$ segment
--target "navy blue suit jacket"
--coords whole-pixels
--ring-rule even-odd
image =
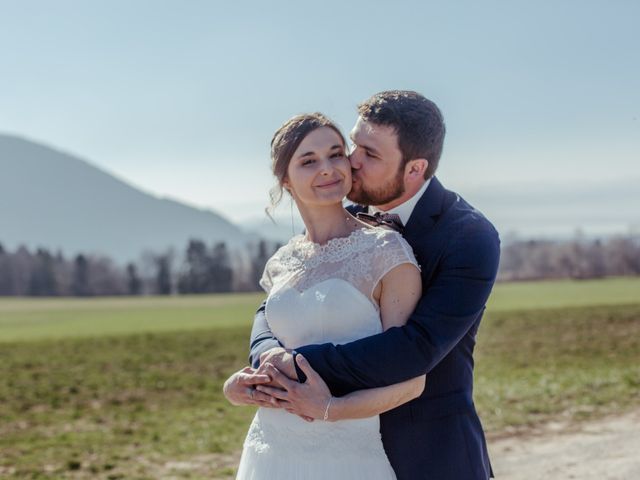
[[[496,276],[499,259],[499,237],[493,226],[484,216],[456,194],[448,190],[434,177],[416,206],[405,228],[404,237],[412,247],[421,268],[423,295],[405,326],[391,328],[380,334],[342,345],[325,344],[304,346],[297,349],[325,381],[334,395],[340,396],[356,390],[390,385],[427,373],[426,388],[419,398],[381,415],[381,430],[386,452],[399,479],[460,480],[485,480],[492,475],[484,434],[472,400],[475,337]],[[251,359],[254,366],[259,364],[259,354],[279,344],[266,323],[263,305],[256,314],[251,340]]]

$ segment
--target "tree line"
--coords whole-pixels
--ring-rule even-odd
[[[0,296],[71,296],[84,297],[95,296],[192,294],[255,291],[260,290],[259,281],[266,262],[279,246],[262,240],[242,251],[230,251],[224,242],[207,245],[201,240],[191,239],[181,256],[172,249],[159,253],[146,251],[137,263],[132,262],[122,267],[107,257],[87,254],[80,254],[68,259],[60,252],[52,252],[45,248],[38,248],[32,251],[22,245],[11,253],[0,244]]]
[[[0,296],[91,296],[195,294],[256,291],[260,290],[259,281],[266,262],[280,245],[262,240],[241,250],[230,250],[225,243],[206,244],[203,240],[191,239],[181,255],[173,250],[162,252],[145,252],[138,263],[130,263],[123,267],[117,265],[110,258],[82,253],[68,259],[60,252],[52,252],[42,247],[32,251],[22,246],[11,252],[0,246]],[[584,279],[623,275],[640,275],[640,237],[631,235],[611,237],[606,239],[587,239],[578,234],[573,240],[562,241],[513,239],[503,242],[498,280],[504,281],[567,278]]]
[[[603,278],[609,276],[640,276],[640,237],[636,235],[615,236],[605,239],[588,239],[579,233],[573,239],[565,241],[539,240],[511,240],[503,243],[498,280],[502,281],[521,280],[556,279],[564,278],[583,279]]]

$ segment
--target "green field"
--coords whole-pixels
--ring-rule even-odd
[[[246,363],[251,316],[262,298],[261,294],[167,298],[61,299],[0,299],[0,478],[209,478],[233,475],[234,454],[239,448],[254,409],[228,406],[221,394],[221,386],[226,376]],[[524,429],[552,420],[575,421],[624,410],[640,402],[640,279],[613,279],[597,281],[498,284],[479,333],[476,360],[476,403],[490,437]]]
[[[22,298],[0,299],[0,342],[67,338],[72,337],[92,337],[102,335],[114,335],[150,332],[184,331],[245,326],[250,325],[253,315],[263,298],[263,294],[231,294],[212,296],[148,297],[102,298],[96,299],[36,299]]]

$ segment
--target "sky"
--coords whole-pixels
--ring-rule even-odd
[[[599,1],[465,1],[443,2],[300,1],[244,2],[135,0],[88,1],[0,0],[0,131],[25,137],[76,155],[150,193],[216,211],[238,224],[262,217],[273,181],[269,167],[269,142],[274,131],[291,115],[318,110],[334,118],[347,134],[355,122],[357,104],[379,90],[414,89],[436,102],[444,114],[448,132],[437,177],[447,186],[471,201],[502,229],[534,233],[589,230],[606,232],[640,227],[640,187],[640,35],[637,30],[640,2],[629,0]],[[281,206],[280,215],[290,215],[288,205]]]

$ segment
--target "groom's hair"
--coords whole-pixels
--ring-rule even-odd
[[[446,130],[442,114],[436,104],[415,91],[391,90],[375,94],[358,106],[359,115],[366,121],[375,124],[393,127],[398,137],[398,144],[402,155],[401,170],[411,159],[424,158],[428,161],[428,167],[425,173],[425,179],[432,177],[437,168],[441,154]]]

